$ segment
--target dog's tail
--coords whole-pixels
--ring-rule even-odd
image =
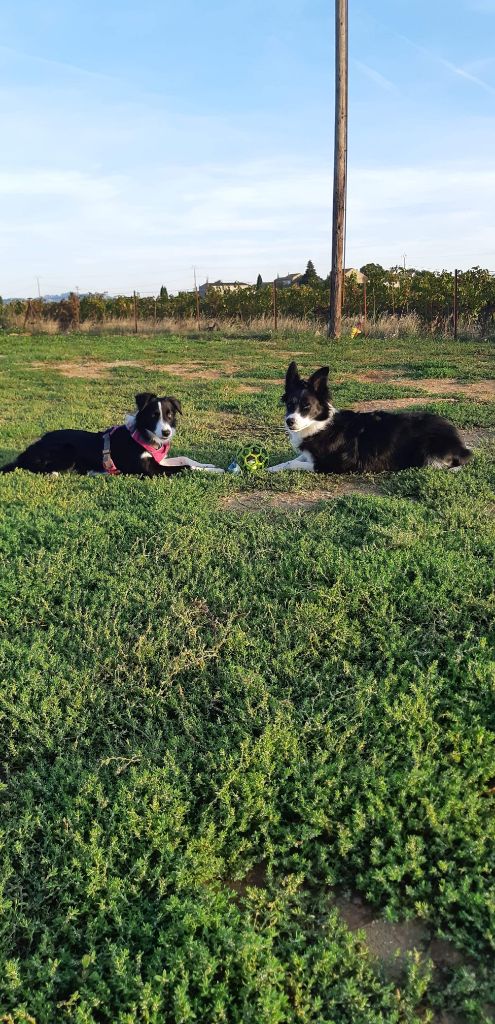
[[[0,466],[0,474],[12,472],[19,467],[16,459],[14,461],[3,466]]]

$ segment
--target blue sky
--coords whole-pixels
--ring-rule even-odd
[[[333,116],[333,0],[202,0],[140,0],[85,0],[3,0],[0,42],[0,223],[0,295],[32,295],[39,275],[43,294],[71,289],[155,293],[163,282],[172,291],[191,286],[194,264],[199,279],[249,280],[302,269],[310,257],[322,275],[329,269]],[[347,265],[358,266],[372,260],[391,266],[406,258],[408,265],[438,268],[479,264],[495,270],[495,0],[384,0],[378,3],[350,0],[350,112]]]

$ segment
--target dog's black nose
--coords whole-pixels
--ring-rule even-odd
[[[295,423],[295,419],[293,416],[290,416],[286,417],[286,423],[290,430],[293,427]]]

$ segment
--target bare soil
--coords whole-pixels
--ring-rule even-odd
[[[148,365],[147,369],[162,373],[167,373],[173,376],[189,379],[216,380],[235,373],[238,368],[234,363],[228,362],[222,363],[220,367],[215,369],[209,367],[199,362],[186,362],[179,364],[170,364],[164,365],[158,364]]]
[[[138,361],[119,360],[111,362],[102,362],[89,360],[84,363],[73,362],[45,361],[33,362],[30,364],[31,368],[39,370],[55,370],[65,377],[74,378],[83,378],[98,379],[108,376],[108,370],[120,367],[142,367],[145,365]]]
[[[418,406],[421,402],[420,396],[410,397],[394,399],[368,400],[353,403],[348,407],[354,410],[362,412],[389,411],[415,406]],[[455,401],[451,397],[445,401]]]
[[[267,883],[266,870],[266,864],[262,862],[253,866],[250,872],[246,875],[244,879],[238,880],[226,880],[225,883],[229,889],[233,890],[235,902],[240,902],[246,895],[248,888],[265,888]]]
[[[258,378],[256,384],[251,384],[242,382],[240,383],[235,382],[236,384],[236,390],[240,393],[261,393],[265,391],[266,387],[275,385],[281,388],[284,384],[284,378],[270,378],[262,379]]]
[[[344,373],[338,378],[338,382],[340,383],[347,380],[353,380],[365,383],[379,383],[388,381],[397,376],[397,372],[393,370],[377,369],[375,370],[370,370],[359,373]]]
[[[380,491],[378,487],[369,481],[350,478],[336,478],[335,485],[331,490],[324,490],[306,493],[282,492],[271,492],[255,490],[226,496],[220,501],[221,507],[241,513],[245,512],[274,511],[288,512],[293,511],[307,511],[312,509],[322,501],[332,501],[344,496],[370,494],[379,495]]]
[[[495,443],[495,427],[469,427],[471,428],[462,429],[461,432],[464,442],[471,447],[482,447],[485,445]]]
[[[84,362],[64,361],[34,361],[30,363],[31,368],[39,370],[54,370],[65,377],[98,379],[108,375],[108,371],[119,367],[138,368],[153,372],[166,373],[172,376],[190,379],[216,380],[236,372],[240,367],[232,362],[224,362],[217,368],[211,368],[200,362],[189,361],[173,364],[148,363],[142,360],[129,360],[101,361],[89,360]],[[354,380],[366,383],[388,382],[393,385],[411,387],[431,395],[451,396],[460,394],[478,401],[495,401],[495,379],[488,379],[462,384],[454,379],[425,378],[417,379],[397,376],[396,371],[378,369],[357,373],[342,375],[339,380]],[[242,393],[260,393],[266,385],[283,385],[283,377],[262,379],[253,384],[241,382],[237,384],[237,390]],[[417,403],[417,399],[382,400],[381,407],[393,408],[391,402]],[[370,403],[357,403],[352,407],[359,408]],[[363,408],[362,411],[371,411]]]
[[[149,372],[166,373],[172,376],[190,379],[201,379],[206,381],[218,379],[235,372],[239,368],[233,363],[225,363],[218,369],[212,369],[197,362],[186,362],[179,364],[154,364],[141,360],[118,360],[110,362],[89,360],[85,362],[40,361],[30,363],[31,369],[42,370],[53,370],[66,377],[73,378],[79,378],[100,379],[108,376],[111,370],[119,367],[132,368],[139,368]]]
[[[396,386],[411,387],[431,395],[439,395],[443,396],[462,395],[478,401],[495,401],[495,379],[485,379],[468,383],[462,383],[452,378],[412,378],[397,376],[396,371],[384,370],[370,370],[359,374],[344,374],[342,379],[351,379],[366,383],[386,382]]]
[[[449,940],[433,936],[431,925],[418,918],[400,922],[392,922],[378,916],[375,909],[356,894],[348,893],[344,894],[331,890],[330,902],[337,910],[350,931],[361,933],[371,959],[378,963],[385,977],[389,982],[400,983],[403,979],[409,953],[416,951],[433,961],[435,970],[441,975],[459,966],[469,966],[471,960]],[[262,862],[253,867],[242,880],[226,880],[225,884],[231,889],[236,903],[240,905],[245,897],[249,888],[264,888],[267,884],[266,864]],[[464,1024],[464,1018],[450,1012],[438,1015],[435,1019],[435,1024]],[[492,1019],[494,1008],[489,1004],[484,1007],[488,1017]]]

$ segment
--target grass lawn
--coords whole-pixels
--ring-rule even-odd
[[[495,811],[494,701],[495,679],[495,407],[492,343],[451,343],[437,339],[345,342],[330,347],[323,337],[84,337],[1,338],[0,463],[47,429],[64,426],[98,429],[121,421],[138,390],[178,395],[185,410],[173,451],[225,466],[245,440],[264,440],[274,461],[289,457],[279,402],[281,377],[293,355],[304,372],[331,362],[335,404],[402,402],[445,412],[477,447],[471,464],[459,474],[425,469],[363,480],[287,474],[246,479],[191,474],[171,480],[36,477],[19,472],[0,479],[0,1021],[10,1024],[137,1024],[361,1024],[478,1023],[494,1019]]]

